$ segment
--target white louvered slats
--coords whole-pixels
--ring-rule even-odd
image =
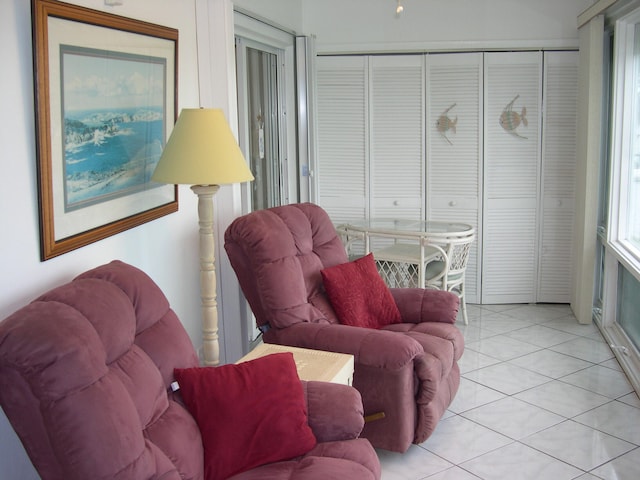
[[[371,190],[371,216],[378,217],[405,218],[419,220],[424,219],[424,100],[424,57],[420,55],[414,56],[378,56],[370,58],[370,117],[371,133],[370,138]]]
[[[536,258],[536,240],[537,232],[535,222],[531,220],[536,218],[536,207],[526,200],[517,201],[511,200],[498,200],[493,202],[493,208],[485,210],[484,223],[483,279],[482,292],[483,303],[497,304],[506,303],[527,303],[535,301],[532,292],[535,279],[535,265],[531,258]]]
[[[542,56],[541,52],[520,52],[516,53],[485,53],[484,189],[482,303],[527,303],[536,301],[538,208],[538,199],[540,172],[540,121]]]
[[[569,302],[571,291],[572,237],[573,229],[577,139],[577,100],[578,52],[545,52],[544,57],[544,96],[545,114],[543,120],[541,230],[541,243],[538,282],[538,302]]]
[[[461,222],[471,224],[478,233],[480,225],[480,212],[482,157],[482,111],[483,59],[481,53],[434,54],[426,57],[427,80],[426,84],[427,98],[427,218],[431,220]],[[480,298],[480,274],[479,261],[481,249],[478,236],[471,249],[465,280],[466,299],[470,303],[478,303]]]
[[[571,289],[571,243],[574,212],[576,146],[577,52],[471,52],[421,55],[317,57],[318,84],[317,163],[318,201],[336,222],[367,217],[389,217],[452,221],[472,224],[478,232],[467,269],[467,302],[474,303],[568,302]]]
[[[327,211],[334,222],[339,222],[355,218],[363,218],[368,214],[366,206],[368,194],[367,161],[367,150],[368,128],[366,119],[367,105],[367,73],[365,57],[317,57],[317,163],[318,203]]]

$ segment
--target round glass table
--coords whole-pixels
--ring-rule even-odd
[[[378,218],[368,218],[364,219],[352,220],[339,225],[335,228],[346,232],[395,237],[398,238],[402,237],[417,238],[447,236],[466,236],[474,232],[473,227],[468,224],[455,222],[433,221],[419,221],[404,219]]]

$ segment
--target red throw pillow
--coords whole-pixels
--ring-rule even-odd
[[[290,459],[305,454],[316,445],[316,439],[308,424],[303,389],[297,373],[292,353],[277,353],[235,365],[181,369],[175,369],[174,373],[186,406],[196,421],[201,432],[204,449],[205,480],[220,480],[264,464]]]
[[[322,279],[326,292],[340,322],[348,325],[373,328],[380,328],[386,325],[401,322],[401,315],[390,291],[378,273],[372,253],[354,261],[338,265],[321,270]]]

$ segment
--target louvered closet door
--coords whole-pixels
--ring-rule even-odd
[[[371,203],[371,216],[379,218],[405,218],[419,220],[424,218],[424,56],[420,55],[406,56],[373,56],[369,58],[370,80],[370,109]]]
[[[356,218],[365,218],[368,214],[368,168],[366,160],[368,152],[367,97],[367,87],[368,77],[366,57],[356,56],[352,57],[317,57],[317,170],[315,174],[317,179],[318,195],[317,202],[327,211],[334,223]]]
[[[485,53],[485,104],[484,183],[482,303],[527,303],[536,301],[538,236],[538,197],[540,173],[540,116],[542,72],[542,54],[538,52],[520,52],[516,53]]]
[[[479,232],[481,223],[482,162],[483,122],[482,96],[483,76],[483,53],[432,54],[426,57],[427,137],[427,171],[426,178],[428,195],[427,204],[427,220],[461,222],[470,224]],[[472,246],[465,282],[466,298],[468,303],[480,303],[480,235]]]
[[[537,301],[569,303],[570,299],[571,285],[571,253],[574,212],[576,158],[578,52],[545,52],[544,57],[544,85],[543,90],[545,110],[543,118],[542,175],[542,210],[541,243]]]

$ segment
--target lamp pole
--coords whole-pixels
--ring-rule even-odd
[[[199,237],[201,303],[203,346],[203,364],[209,366],[218,365],[220,360],[219,351],[218,318],[216,295],[217,285],[215,267],[215,243],[213,223],[213,197],[219,189],[219,185],[194,185],[190,188],[198,197]]]

